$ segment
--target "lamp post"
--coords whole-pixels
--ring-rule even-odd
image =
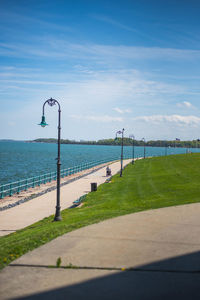
[[[132,133],[132,135],[129,135],[129,138],[133,139],[132,140],[133,151],[132,154],[132,164],[134,164],[134,155],[135,157],[134,152],[134,141],[135,137]]]
[[[51,98],[47,100],[46,100],[43,105],[42,116],[42,120],[40,124],[37,124],[43,126],[44,128],[47,124],[48,125],[45,120],[45,118],[44,109],[46,104],[50,105],[51,107],[57,104],[58,106],[58,143],[57,141],[58,146],[58,150],[57,165],[57,197],[56,210],[55,214],[54,221],[61,221],[60,206],[60,165],[61,167],[60,158],[60,141],[61,123],[61,111],[59,102],[56,100]]]
[[[125,130],[123,127],[122,131],[117,131],[116,134],[116,140],[117,138],[117,134],[122,134],[121,151],[121,164],[120,177],[122,177],[123,162],[123,138],[124,130]]]
[[[144,160],[146,156],[146,151],[145,142],[145,138],[142,138],[142,139],[144,143]]]

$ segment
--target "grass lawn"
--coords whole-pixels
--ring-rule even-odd
[[[103,184],[98,187],[98,191],[91,193],[87,195],[82,206],[77,208],[62,210],[62,216],[63,220],[60,222],[53,222],[54,215],[44,219],[30,226],[9,235],[0,238],[0,268],[2,268],[18,257],[33,249],[38,247],[63,234],[87,225],[99,222],[103,220],[121,215],[132,213],[145,210],[189,203],[199,202],[200,198],[200,154],[186,154],[182,155],[178,155],[146,159],[137,161],[134,165],[129,164],[125,169],[123,173],[123,177],[119,177],[119,174],[113,176],[111,182]]]

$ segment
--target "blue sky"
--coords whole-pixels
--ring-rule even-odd
[[[46,107],[46,121],[50,125],[43,129],[36,125],[40,122],[43,102],[52,97],[60,102],[62,113],[62,138],[92,140],[114,137],[116,131],[125,128],[125,135],[134,134],[137,139],[173,139],[178,138],[186,140],[200,138],[200,84],[200,2],[192,0],[153,0],[117,0],[113,1],[83,0],[55,0],[0,0],[0,100],[1,104],[0,115],[0,139],[10,138],[27,140],[42,137],[57,137],[57,107]]]

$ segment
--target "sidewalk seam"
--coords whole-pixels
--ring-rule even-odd
[[[57,267],[53,265],[41,265],[21,264],[11,264],[6,267],[16,267],[35,268],[39,268],[56,269],[63,269],[70,270],[68,269],[79,270],[106,270],[110,271],[137,272],[151,272],[170,273],[190,274],[193,274],[200,275],[200,270],[178,270],[162,269],[150,269],[142,268],[120,267],[106,267],[78,266],[63,266]]]

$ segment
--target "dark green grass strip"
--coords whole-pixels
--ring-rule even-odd
[[[200,154],[188,154],[186,155],[179,155],[146,159],[138,161],[133,165],[128,165],[123,173],[123,177],[119,177],[119,174],[115,175],[110,182],[99,186],[97,192],[90,193],[85,197],[84,205],[79,208],[69,209],[62,211],[62,222],[53,222],[54,215],[44,219],[30,226],[9,235],[0,238],[0,268],[2,268],[20,256],[42,245],[63,234],[88,225],[96,223],[109,218],[145,210],[177,205],[199,202],[200,198]]]

